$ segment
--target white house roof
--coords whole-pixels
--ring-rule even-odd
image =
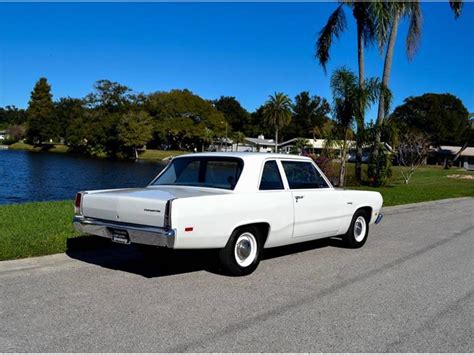
[[[462,147],[458,146],[440,146],[436,151],[440,153],[444,153],[456,155]],[[461,156],[474,156],[474,147],[467,147],[461,154]]]
[[[273,139],[268,139],[256,138],[246,137],[245,140],[246,141],[252,144],[262,146],[274,146],[275,143]]]
[[[325,148],[326,140],[324,139],[314,139],[298,138],[294,138],[287,141],[280,143],[279,146],[284,146],[295,143],[298,139],[304,139],[306,143],[305,145],[306,147],[310,147],[316,149],[321,149]],[[348,139],[347,143],[349,148],[351,147],[355,147],[356,142]],[[343,141],[334,141],[334,146],[339,148],[342,147]]]

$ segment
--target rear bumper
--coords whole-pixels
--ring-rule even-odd
[[[123,230],[127,231],[131,242],[133,243],[163,247],[174,248],[175,240],[175,230],[171,229],[156,227],[124,223],[110,221],[91,218],[80,216],[75,216],[73,220],[73,227],[78,231],[111,239],[112,235],[111,229]]]

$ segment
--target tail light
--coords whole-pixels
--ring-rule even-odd
[[[171,228],[171,208],[172,200],[168,200],[166,204],[164,218],[164,228]]]
[[[82,192],[80,192],[76,194],[75,201],[75,214],[77,215],[81,215],[82,213],[82,203],[83,195],[86,193]]]

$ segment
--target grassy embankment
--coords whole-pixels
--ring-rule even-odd
[[[55,144],[47,145],[39,147],[32,145],[20,142],[16,142],[18,143],[11,144],[8,149],[17,150],[21,150],[39,152],[43,151],[47,152],[58,153],[66,153],[68,152],[68,148],[66,145],[62,144]]]
[[[57,144],[45,145],[41,147],[34,146],[26,143],[17,142],[9,146],[9,149],[16,150],[21,150],[39,152],[64,153],[68,153],[68,149],[67,145],[61,144]],[[168,150],[166,151],[149,149],[139,154],[139,160],[162,160],[166,158],[180,155],[188,153],[184,151]]]
[[[71,222],[73,215],[73,201],[61,201],[59,202],[47,202],[0,206],[0,260],[12,259],[64,252],[67,248],[67,240],[79,235],[72,230]],[[384,205],[388,206],[455,197],[474,196],[474,180],[468,180],[448,178],[448,175],[474,175],[459,169],[444,170],[440,167],[427,167],[421,168],[417,171],[408,185],[404,185],[397,167],[395,167],[392,181],[387,187],[373,188],[363,186],[354,188],[380,191],[384,198]],[[349,175],[353,175],[353,165],[349,165]]]

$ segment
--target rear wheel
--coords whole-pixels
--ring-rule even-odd
[[[232,234],[224,248],[219,251],[219,257],[221,264],[229,274],[236,276],[241,276],[250,274],[256,269],[260,261],[262,246],[263,248],[261,237],[258,229],[252,226],[237,228]]]
[[[357,210],[352,219],[350,227],[346,234],[344,235],[344,239],[347,245],[352,248],[358,248],[362,247],[365,243],[367,239],[369,230],[369,219],[366,212],[362,210]]]

